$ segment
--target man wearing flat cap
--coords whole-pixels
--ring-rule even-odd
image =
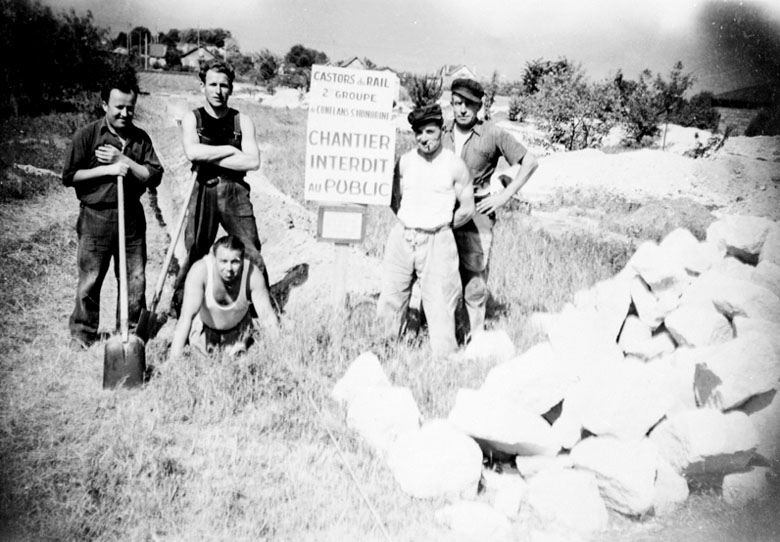
[[[457,349],[455,333],[455,312],[461,291],[461,285],[458,268],[458,256],[453,230],[469,221],[475,210],[469,173],[465,163],[450,150],[442,147],[443,119],[440,105],[434,104],[416,108],[408,117],[415,136],[416,148],[402,155],[396,162],[391,207],[398,220],[388,236],[383,263],[382,282],[377,311],[384,324],[386,336],[399,337],[409,303],[413,281],[416,277],[420,282],[420,291],[428,322],[431,346],[435,357],[443,358]]]
[[[473,220],[454,230],[460,261],[460,272],[463,288],[463,297],[468,316],[471,336],[484,330],[485,312],[488,296],[487,283],[488,263],[496,211],[510,200],[530,178],[538,166],[537,158],[531,153],[509,133],[490,122],[484,122],[477,117],[482,105],[483,89],[479,82],[471,79],[460,78],[453,81],[451,87],[451,103],[454,114],[454,126],[447,132],[445,141],[466,164],[472,177],[476,210]],[[518,165],[513,179],[500,191],[491,194],[490,180],[502,155],[510,167]]]

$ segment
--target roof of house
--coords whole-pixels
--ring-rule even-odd
[[[713,97],[713,102],[715,106],[726,107],[740,107],[745,108],[762,107],[774,104],[780,103],[780,84],[776,83],[765,83],[721,93]]]
[[[206,47],[200,46],[202,47],[196,47],[181,55],[182,60],[183,59],[198,52],[202,52],[202,56],[207,56],[211,58],[217,58],[212,52],[205,48]]]
[[[466,70],[474,76],[474,73],[468,66],[461,64],[462,65],[446,64],[442,66],[440,71],[442,76],[448,76],[452,75],[462,69]]]
[[[167,45],[159,43],[149,44],[149,56],[154,57],[159,57],[161,58],[166,56],[167,50]]]

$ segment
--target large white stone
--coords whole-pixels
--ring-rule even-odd
[[[735,316],[732,321],[732,324],[737,338],[743,338],[755,334],[763,337],[771,341],[775,348],[777,355],[780,356],[780,322],[773,321],[754,318],[749,318],[742,316]]]
[[[642,439],[649,429],[659,421],[673,404],[674,399],[667,385],[666,375],[654,368],[653,364],[631,363],[627,362],[616,367],[611,371],[598,374],[592,374],[578,382],[571,390],[564,403],[566,407],[574,410],[585,429],[598,436],[611,435],[623,439]]]
[[[669,307],[662,304],[642,278],[637,276],[631,281],[630,290],[633,304],[636,310],[639,319],[652,330],[656,329],[662,324],[664,319],[667,314],[676,308],[677,304],[673,306]]]
[[[713,297],[713,302],[716,308],[728,317],[733,318],[737,315],[780,322],[780,298],[767,288],[753,282],[736,279],[721,282],[720,287]]]
[[[598,312],[594,310],[578,310],[569,304],[565,306],[548,330],[550,342],[559,360],[564,364],[575,374],[579,376],[593,372],[609,371],[613,367],[621,363],[623,359],[622,352],[616,343],[617,331],[600,321]]]
[[[694,386],[695,371],[698,359],[693,353],[694,349],[687,347],[679,347],[673,353],[661,357],[653,361],[652,366],[666,380],[666,387],[673,399],[672,404],[667,411],[667,415],[678,412],[697,408]]]
[[[653,500],[653,504],[655,515],[660,517],[671,513],[687,500],[690,492],[687,481],[683,476],[678,473],[663,459],[659,459],[657,467],[657,475],[655,483],[655,492]]]
[[[635,352],[639,351],[642,344],[651,339],[653,330],[635,315],[629,315],[626,318],[619,337],[618,343],[624,353]]]
[[[697,360],[697,364],[694,382],[694,389],[698,404],[726,410],[739,406],[751,397],[774,389],[780,379],[780,360],[771,340],[757,335],[749,335],[718,345],[694,349],[692,354]]]
[[[456,535],[459,542],[480,542],[484,541],[509,542],[514,540],[512,535],[511,524],[504,514],[487,504],[474,501],[459,501],[442,508],[435,513],[435,518],[439,524],[447,527]]]
[[[552,469],[541,472],[529,480],[527,504],[542,524],[549,525],[559,525],[584,535],[591,535],[608,527],[608,514],[606,506],[600,494],[595,475],[590,472],[571,469]]]
[[[606,339],[616,340],[630,307],[631,302],[630,285],[631,275],[623,273],[597,283],[589,289],[575,293],[574,304],[577,309],[583,311],[595,311]]]
[[[770,228],[764,241],[761,252],[759,256],[759,261],[763,262],[765,261],[780,265],[780,224],[774,223]]]
[[[457,394],[455,404],[448,419],[455,427],[476,439],[486,454],[493,453],[516,455],[554,455],[561,449],[549,424],[540,416],[516,407],[516,405],[471,389],[460,389]]]
[[[355,395],[349,405],[347,416],[347,426],[358,433],[374,450],[383,455],[395,439],[402,433],[420,428],[421,414],[410,390],[404,387],[380,386],[361,390]]]
[[[516,474],[507,472],[501,473],[491,470],[484,470],[482,479],[485,495],[494,507],[510,519],[515,518],[525,500],[528,490],[528,483],[520,476]]]
[[[529,478],[534,476],[540,472],[549,469],[563,469],[574,467],[571,454],[560,454],[554,457],[544,456],[519,456],[515,458],[515,465],[519,473],[525,478]]]
[[[722,487],[722,494],[725,501],[731,505],[738,506],[743,506],[754,500],[760,500],[765,499],[770,496],[772,489],[768,478],[772,475],[771,469],[764,467],[755,467],[747,472],[728,474],[723,478]]]
[[[487,396],[493,396],[534,414],[543,414],[561,401],[574,380],[574,375],[558,358],[548,341],[531,347],[528,351],[513,359],[495,366],[487,375],[480,391]]]
[[[716,409],[702,408],[673,414],[659,424],[650,434],[650,440],[655,443],[661,456],[678,472],[690,479],[706,475],[720,475],[743,470],[753,456],[758,443],[758,435],[755,427],[746,414],[736,411],[724,413]]]
[[[722,243],[726,248],[729,254],[736,256],[745,261],[757,261],[759,255],[770,228],[774,224],[768,218],[739,215],[730,215],[712,223],[707,230],[707,241]]]
[[[726,317],[715,309],[714,305],[682,305],[668,315],[663,323],[678,345],[695,347],[700,346],[705,346],[723,343],[733,338],[734,334],[730,323]]]
[[[728,256],[713,265],[711,271],[716,274],[725,276],[734,279],[752,281],[754,277],[755,269],[754,265],[745,263],[733,256]]]
[[[780,466],[780,394],[776,389],[754,397],[739,408],[747,414],[757,430],[759,439],[757,453],[770,463]]]
[[[655,445],[647,439],[632,441],[622,441],[612,437],[589,437],[577,444],[571,452],[571,457],[575,467],[593,472],[596,476],[601,494],[608,508],[630,516],[643,516],[653,509],[655,493],[656,470],[659,459]]]
[[[494,359],[500,361],[504,361],[509,359],[515,355],[515,347],[505,330],[491,330],[478,333],[473,335],[471,340],[463,352],[464,359]]]
[[[648,339],[642,342],[633,345],[628,349],[624,349],[625,354],[643,361],[649,361],[666,354],[672,353],[676,349],[676,344],[670,333],[664,330],[660,330]]]
[[[761,286],[765,287],[771,291],[777,296],[780,297],[780,265],[765,260],[758,263],[753,274],[753,280]]]
[[[651,241],[646,241],[639,246],[634,254],[630,259],[627,266],[633,268],[656,296],[661,297],[661,293],[668,292],[674,292],[677,298],[690,281],[690,279],[682,263],[675,258],[671,257],[657,244]]]
[[[680,263],[687,272],[698,275],[706,271],[714,264],[725,256],[725,247],[721,248],[712,243],[700,243],[690,231],[684,228],[677,228],[668,234],[661,242],[659,246],[663,254]]]
[[[336,384],[331,393],[331,397],[337,401],[348,404],[359,391],[369,388],[387,386],[391,385],[389,380],[385,373],[377,356],[371,352],[364,352],[351,363],[344,375]]]
[[[418,429],[403,433],[390,445],[387,456],[387,461],[390,469],[403,491],[416,498],[429,498],[441,496],[457,496],[472,497],[476,495],[482,470],[482,453],[476,442],[443,420],[432,420]]]

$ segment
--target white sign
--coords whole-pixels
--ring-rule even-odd
[[[390,205],[395,148],[395,126],[392,120],[392,110],[397,78],[392,72],[349,69],[315,65],[312,69],[309,103],[304,199],[325,202]]]
[[[320,206],[318,214],[318,240],[329,241],[340,243],[358,243],[362,242],[365,232],[365,206],[357,206],[353,207],[341,206]]]

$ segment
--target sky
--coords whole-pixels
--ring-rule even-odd
[[[619,68],[628,79],[635,79],[645,67],[655,73],[668,74],[675,62],[681,59],[685,71],[696,76],[695,90],[724,91],[769,81],[780,82],[780,1],[776,0],[286,0],[42,0],[56,10],[75,9],[79,14],[91,9],[97,25],[110,28],[112,35],[142,25],[157,33],[171,28],[220,27],[230,31],[244,53],[266,49],[283,56],[296,43],[325,52],[332,61],[367,57],[379,65],[419,73],[432,73],[445,64],[465,64],[481,78],[488,79],[494,70],[507,79],[520,79],[528,61],[564,57],[581,64],[593,81],[614,75]]]

